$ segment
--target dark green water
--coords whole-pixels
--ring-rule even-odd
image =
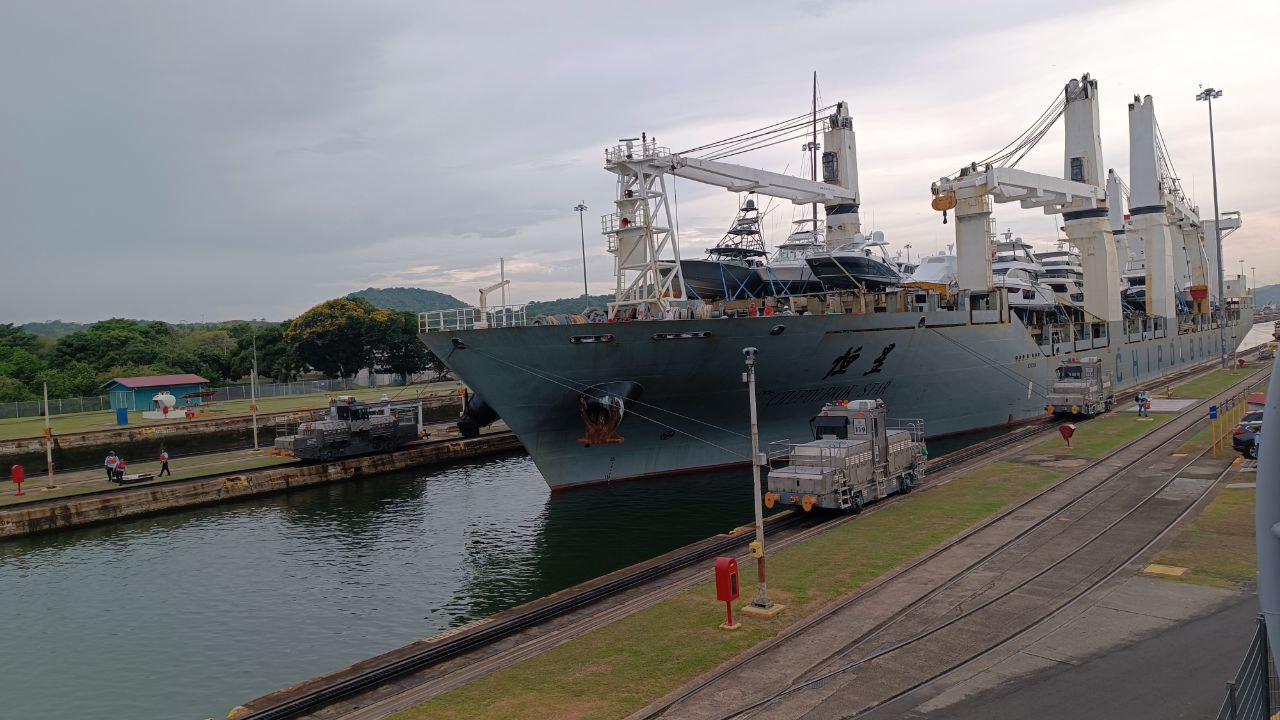
[[[529,459],[520,455],[422,473],[387,476],[228,505],[0,543],[0,609],[5,665],[0,675],[0,718],[220,718],[240,702],[560,589],[750,520],[749,471],[707,474],[551,494]]]
[[[4,666],[0,673],[0,720],[90,718],[161,719],[223,717],[236,704],[640,561],[751,521],[750,469],[630,482],[552,494],[527,455],[513,455],[425,472],[403,473],[224,505],[0,543],[0,616]],[[934,457],[989,435],[931,442]]]

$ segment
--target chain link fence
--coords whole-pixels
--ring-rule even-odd
[[[376,387],[392,387],[406,384],[399,375],[377,374],[358,378],[309,380],[281,383],[257,383],[257,398],[262,399],[321,393],[332,393]],[[112,410],[109,395],[72,398],[49,398],[50,415],[90,412],[106,412]],[[42,400],[0,403],[0,420],[42,416],[44,412]],[[214,389],[215,394],[207,402],[220,402],[251,399],[251,390],[248,384],[219,387]],[[433,373],[422,373],[408,378],[408,384],[427,382],[436,378]]]

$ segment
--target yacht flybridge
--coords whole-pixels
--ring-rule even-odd
[[[604,151],[604,167],[616,181],[615,208],[601,222],[615,265],[614,297],[604,322],[577,315],[526,319],[521,308],[468,308],[422,314],[422,341],[476,393],[462,425],[472,429],[499,416],[514,431],[550,485],[561,487],[753,462],[742,409],[742,349],[756,348],[761,439],[766,443],[805,435],[815,404],[879,398],[906,417],[922,418],[931,433],[947,434],[1026,421],[1042,415],[1047,389],[1061,366],[1091,356],[1119,391],[1232,351],[1251,326],[1252,300],[1241,279],[1215,302],[1208,278],[1218,273],[1202,251],[1205,222],[1171,176],[1150,96],[1129,104],[1130,192],[1116,189],[1101,155],[1098,83],[1087,75],[1066,84],[1039,120],[1000,151],[933,182],[932,206],[954,229],[954,252],[925,257],[906,279],[885,252],[884,234],[864,230],[851,108],[844,101],[685,151],[673,152],[645,134],[620,141]],[[820,226],[812,229],[813,250],[780,246],[772,259],[773,275],[803,259],[819,283],[794,287],[770,282],[767,268],[752,268],[763,287],[746,297],[700,298],[690,288],[669,193],[676,178],[822,209]],[[1079,252],[1084,298],[1066,305],[1046,282],[1048,269],[1011,237],[1008,259],[993,241],[991,211],[1000,202],[1060,217],[1068,244]],[[742,153],[803,137],[812,144],[811,178],[800,178],[731,162]],[[1119,241],[1145,247],[1145,308],[1122,312]],[[1061,174],[1033,172],[1016,166],[1060,119],[1065,126]],[[1191,307],[1178,306],[1175,257],[1190,258]],[[844,260],[878,262],[873,279]],[[840,267],[820,274],[813,260],[825,257]],[[1222,230],[1239,227],[1239,215],[1227,213]]]

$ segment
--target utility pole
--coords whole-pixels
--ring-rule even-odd
[[[253,355],[253,362],[251,372],[251,402],[253,445],[255,451],[259,450],[259,440],[257,416],[258,410],[256,399],[256,387],[258,368],[258,364],[256,350],[256,333],[252,337]]]
[[[572,209],[579,214],[580,224],[580,231],[582,252],[583,286],[584,290],[583,295],[586,298],[589,294],[587,282],[587,266],[585,250],[585,237],[584,212],[588,209],[584,202],[581,202]]]
[[[47,381],[43,385],[43,398],[45,414],[43,435],[44,434],[46,449],[47,482],[45,490],[52,490],[56,488],[54,481],[54,468],[52,458],[52,437],[50,419],[50,411],[48,398]]]
[[[753,347],[743,348],[746,368],[742,378],[748,387],[752,455],[751,459],[756,540],[751,545],[751,554],[756,558],[758,573],[758,592],[756,598],[749,607],[743,609],[744,614],[770,617],[782,609],[782,605],[776,605],[769,600],[767,591],[761,482],[761,467],[764,463],[760,448],[756,394],[756,365],[757,349]]]
[[[1218,186],[1216,171],[1216,153],[1212,106],[1212,100],[1220,97],[1224,94],[1220,89],[1204,88],[1196,97],[1196,101],[1207,101],[1209,110],[1209,130],[1211,146],[1211,165],[1214,201],[1215,239],[1218,273],[1218,289],[1219,309],[1218,316],[1219,326],[1221,367],[1225,368],[1227,364],[1225,333],[1226,317],[1226,302],[1224,294],[1224,272]]]

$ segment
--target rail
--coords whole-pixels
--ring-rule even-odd
[[[456,308],[423,312],[419,314],[419,334],[464,330],[525,326],[527,321],[525,304],[511,304],[497,306]]]

